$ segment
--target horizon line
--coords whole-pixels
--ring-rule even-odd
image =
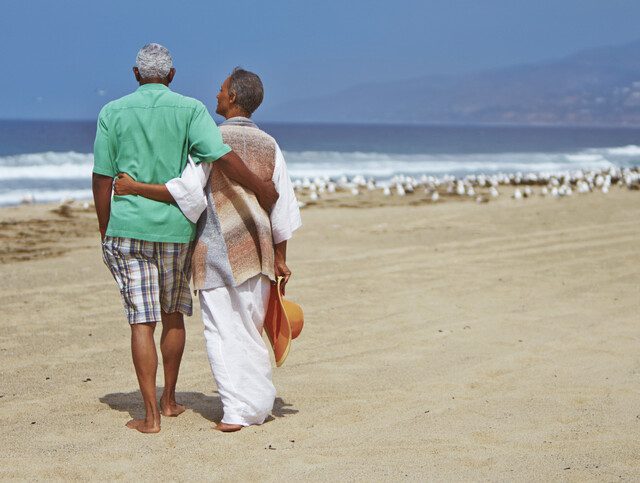
[[[575,129],[579,128],[590,129],[640,129],[640,124],[609,124],[589,123],[571,124],[549,123],[467,123],[445,122],[416,122],[378,121],[363,121],[359,122],[349,121],[297,121],[265,120],[256,119],[257,123],[292,126],[358,126],[397,127],[401,126],[408,127],[433,127],[486,128],[540,128]],[[0,123],[14,122],[19,123],[96,123],[98,119],[92,118],[0,118]],[[214,118],[217,125],[221,124]]]

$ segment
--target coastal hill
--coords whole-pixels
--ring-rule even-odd
[[[559,125],[640,125],[640,40],[628,44],[596,48],[585,50],[563,58],[537,63],[520,65],[455,76],[430,76],[408,80],[357,85],[332,95],[293,101],[275,106],[263,113],[266,119],[283,121],[383,123],[393,122],[418,123]]]

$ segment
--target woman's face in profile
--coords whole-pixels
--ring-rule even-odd
[[[219,91],[217,95],[217,102],[216,113],[223,116],[227,113],[230,107],[230,102],[229,89],[230,79],[227,77],[221,86]]]

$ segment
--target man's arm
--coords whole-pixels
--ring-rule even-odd
[[[264,210],[268,213],[276,202],[279,196],[272,181],[265,181],[261,179],[252,172],[235,152],[232,151],[219,158],[216,162],[224,174],[232,180],[252,191],[256,196],[259,203]]]
[[[110,148],[107,110],[106,106],[101,111],[98,118],[94,148],[94,162],[92,178],[92,188],[94,200],[94,204],[98,220],[101,237],[104,240],[110,217],[110,210],[113,179],[116,173],[114,169],[112,152]]]
[[[113,178],[99,174],[93,173],[92,178],[92,186],[94,203],[99,225],[99,228],[102,240],[104,240],[110,216],[111,195]]]
[[[224,144],[221,132],[209,114],[204,105],[200,103],[191,121],[189,131],[189,154],[196,158],[200,162],[216,162],[227,177],[250,190],[255,194],[259,203],[264,210],[269,212],[277,199],[278,195],[272,182],[263,180],[251,172],[237,154],[232,151],[230,147]]]

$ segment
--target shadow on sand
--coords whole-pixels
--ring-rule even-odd
[[[222,404],[217,392],[213,395],[208,395],[198,392],[176,392],[176,398],[177,402],[186,406],[188,410],[191,410],[208,420],[218,422],[222,419],[223,413]],[[111,393],[99,398],[99,401],[107,405],[112,409],[119,411],[128,413],[131,418],[136,419],[144,418],[144,404],[139,390],[125,393]],[[279,418],[298,413],[298,410],[277,397],[271,414],[275,417]],[[162,393],[162,388],[158,388],[157,393],[157,399],[159,399]],[[267,421],[274,420],[270,416]]]

